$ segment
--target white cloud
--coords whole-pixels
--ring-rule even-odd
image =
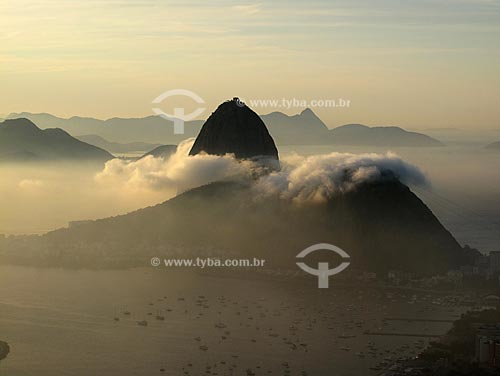
[[[233,11],[234,10],[245,14],[252,15],[258,13],[262,10],[262,5],[261,3],[258,3],[254,4],[238,5],[232,6]]]
[[[336,195],[353,190],[364,183],[374,182],[386,178],[389,172],[405,184],[416,185],[427,185],[428,181],[424,175],[418,168],[406,162],[393,153],[381,154],[365,154],[332,153],[305,157],[294,155],[283,160],[281,170],[262,177],[257,181],[255,188],[262,194],[270,194],[277,195],[282,198],[298,202],[308,201],[323,202]]]
[[[22,190],[27,191],[36,191],[43,187],[44,186],[44,182],[42,180],[38,179],[23,179],[18,183],[18,187]]]
[[[132,162],[117,159],[107,162],[104,170],[96,176],[96,180],[103,185],[109,184],[135,190],[165,190],[182,191],[212,182],[224,180],[240,181],[250,183],[257,197],[268,195],[276,195],[284,199],[296,202],[309,201],[324,201],[333,196],[355,189],[361,184],[386,178],[389,171],[405,184],[428,185],[426,177],[417,167],[409,164],[393,153],[381,154],[362,154],[334,153],[304,157],[296,154],[285,156],[281,161],[281,170],[266,174],[260,163],[252,161],[239,161],[231,155],[220,156],[208,155],[187,156],[194,140],[191,139],[180,144],[177,152],[168,159],[149,157]]]
[[[241,179],[248,176],[254,168],[259,168],[250,161],[240,162],[230,155],[223,156],[205,155],[187,156],[195,140],[189,139],[179,145],[176,153],[167,159],[149,156],[133,162],[116,159],[107,162],[103,171],[96,175],[96,181],[101,184],[114,184],[135,190],[174,190],[181,191],[213,182],[231,178]]]

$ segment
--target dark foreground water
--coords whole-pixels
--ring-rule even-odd
[[[389,362],[398,357],[415,354],[431,339],[399,336],[372,336],[363,334],[364,330],[429,334],[445,333],[451,323],[429,323],[383,322],[384,317],[456,318],[463,309],[440,302],[431,294],[381,291],[367,287],[349,287],[332,284],[329,290],[317,290],[313,277],[299,280],[271,280],[249,275],[242,278],[152,268],[127,271],[76,271],[14,267],[0,267],[0,339],[9,342],[12,352],[0,365],[0,375],[18,376],[89,375],[244,375],[250,372],[260,375],[324,375],[331,371],[338,375],[364,375],[377,373],[368,369],[382,361]],[[147,320],[148,326],[137,325],[142,320]]]

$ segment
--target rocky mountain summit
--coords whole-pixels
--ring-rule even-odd
[[[236,158],[245,159],[250,159],[262,157],[272,158],[278,160],[278,151],[273,139],[269,133],[267,127],[259,116],[236,97],[231,100],[222,103],[211,115],[204,124],[189,154],[194,155],[204,152],[208,154],[217,155],[234,154]]]

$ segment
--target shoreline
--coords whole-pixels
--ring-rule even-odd
[[[8,343],[0,340],[0,361],[6,358],[10,352],[10,347]]]

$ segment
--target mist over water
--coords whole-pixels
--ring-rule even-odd
[[[56,164],[27,164],[0,164],[0,208],[0,234],[13,234],[42,233],[65,226],[71,221],[101,218],[129,212],[133,210],[155,204],[175,195],[176,191],[161,191],[138,189],[126,189],[120,185],[102,185],[95,180],[95,176],[102,170],[102,166],[90,166],[83,164],[60,163]]]

